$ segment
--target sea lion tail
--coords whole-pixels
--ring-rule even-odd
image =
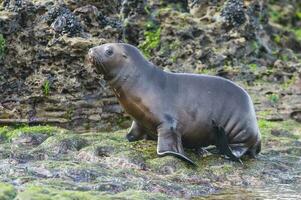
[[[212,120],[213,130],[214,128],[216,146],[220,153],[221,154],[225,155],[230,158],[229,159],[240,163],[243,164],[240,158],[235,155],[234,154],[230,146],[229,145],[228,138],[223,127],[216,125],[218,124],[214,121],[216,120]]]

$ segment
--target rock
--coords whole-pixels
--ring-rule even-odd
[[[44,134],[23,134],[17,137],[18,138],[13,138],[12,142],[16,145],[31,145],[36,146],[40,144],[46,140],[49,136]]]
[[[145,140],[129,143],[125,139],[126,130],[117,132],[89,133],[78,134],[70,133],[60,134],[56,132],[41,144],[34,146],[14,145],[8,140],[0,144],[0,181],[5,180],[14,184],[16,188],[18,198],[26,199],[26,195],[32,197],[39,194],[49,195],[40,191],[39,187],[43,187],[43,191],[47,191],[59,196],[63,193],[71,197],[68,191],[72,191],[73,196],[93,194],[98,197],[105,194],[113,198],[117,198],[125,194],[142,192],[145,196],[143,200],[148,196],[155,198],[157,193],[173,198],[191,198],[223,192],[227,193],[228,188],[233,190],[233,186],[241,188],[248,186],[265,187],[269,184],[278,185],[284,181],[297,186],[299,163],[300,148],[296,142],[300,140],[299,130],[300,125],[291,121],[271,122],[259,120],[264,148],[258,159],[251,159],[243,158],[244,166],[230,161],[218,155],[211,154],[201,157],[189,149],[185,150],[188,156],[197,163],[198,167],[192,167],[178,158],[172,156],[158,157],[156,153],[156,142]],[[35,132],[35,127],[25,129],[29,132]],[[269,134],[277,135],[276,131],[281,132],[278,136],[272,138]],[[4,156],[8,152],[12,152],[10,157]],[[11,150],[6,148],[12,146]],[[84,194],[78,191],[85,191]],[[30,188],[32,184],[35,188]],[[52,130],[61,130],[53,128]]]
[[[301,124],[301,111],[293,111],[290,115],[290,117],[298,122],[300,122]]]
[[[164,156],[166,157],[151,159],[148,163],[148,165],[158,173],[167,174],[172,174],[179,170],[183,168],[185,168],[185,164],[178,159],[174,157],[170,156]]]
[[[139,38],[141,33],[140,26],[146,15],[147,14],[145,9],[146,7],[146,1],[142,0],[126,0],[122,2],[122,4],[121,11],[120,11],[124,26],[123,27],[123,40],[126,42],[137,46],[140,42],[136,39]]]
[[[272,135],[279,137],[291,137],[292,135],[289,131],[283,130],[273,129],[271,132]]]
[[[244,7],[243,9],[244,4],[242,0],[229,0],[227,1],[226,1],[225,5],[221,13],[221,16],[224,17],[226,22],[228,26],[238,27],[242,25],[246,21],[246,17],[244,11]]]
[[[87,141],[83,138],[79,137],[80,136],[67,137],[61,136],[63,137],[51,137],[49,138],[42,144],[43,148],[50,150],[56,154],[65,154],[69,152],[67,151],[79,151],[79,150],[87,145]]]
[[[64,5],[57,5],[52,8],[46,13],[45,17],[44,17],[46,21],[56,33],[61,34],[65,34],[65,33],[71,36],[77,35],[81,33],[83,29],[80,23],[73,13]]]
[[[84,21],[87,27],[86,30],[89,27],[93,27],[93,26],[97,27],[101,24],[99,24],[99,19],[103,17],[95,6],[91,5],[86,5],[86,6],[78,8],[73,11],[74,14],[80,17],[81,21]]]

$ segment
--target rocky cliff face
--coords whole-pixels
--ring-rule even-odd
[[[125,115],[112,93],[101,78],[91,71],[85,57],[90,47],[108,42],[127,42],[138,46],[149,59],[160,67],[168,71],[216,74],[237,81],[246,87],[253,97],[259,117],[271,120],[281,120],[291,117],[301,122],[300,74],[301,42],[300,26],[301,20],[299,1],[272,1],[266,2],[253,0],[203,1],[194,0],[184,1],[170,0],[166,1],[154,0],[117,0],[85,1],[75,0],[53,1],[3,0],[0,11],[0,125],[20,123],[41,124],[53,124],[78,130],[90,129],[105,130],[128,126],[129,117]]]

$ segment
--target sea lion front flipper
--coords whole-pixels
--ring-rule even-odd
[[[135,121],[133,121],[131,126],[126,136],[126,137],[130,143],[131,142],[141,140],[145,138],[147,138],[147,133],[145,132],[147,132],[140,124]]]
[[[243,164],[240,158],[243,154],[240,153],[241,149],[242,150],[244,149],[230,147],[229,145],[228,138],[223,127],[217,125],[215,121],[213,120],[212,119],[212,124],[214,129],[216,141],[216,145],[219,150],[220,154],[226,155],[229,159],[240,163]]]
[[[193,161],[186,156],[185,155],[183,148],[181,137],[181,135],[174,131],[173,130],[172,128],[164,128],[162,125],[158,130],[158,137],[157,154],[160,156],[171,155],[181,159],[193,165],[196,165]]]

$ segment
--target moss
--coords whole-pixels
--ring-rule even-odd
[[[69,120],[70,122],[72,119],[72,117],[75,111],[75,109],[73,105],[69,105],[66,112],[65,111],[64,118],[65,118]]]
[[[280,98],[279,94],[271,94],[267,96],[269,101],[273,104],[277,104],[278,103]]]
[[[269,19],[273,22],[279,22],[282,17],[280,12],[273,9],[270,9],[269,14]]]
[[[103,200],[110,199],[165,199],[169,196],[163,194],[136,190],[127,190],[127,191],[115,194],[110,194],[103,192],[93,191],[89,192],[83,191],[61,190],[55,189],[48,187],[32,186],[28,186],[25,190],[21,192],[17,195],[16,199],[21,200],[54,200],[58,199],[63,200],[92,200],[105,199]]]
[[[263,119],[259,119],[258,122],[259,128],[263,137],[263,138],[272,139],[283,139],[283,137],[276,137],[271,134],[271,131],[275,129],[278,130],[282,130],[289,131],[291,134],[292,132],[291,139],[295,140],[301,138],[301,124],[298,123],[292,120],[283,121],[279,122],[269,121]]]
[[[48,80],[44,81],[44,82],[42,86],[42,90],[44,95],[47,96],[49,95],[50,88],[50,84],[49,80]]]
[[[296,13],[296,17],[300,20],[301,20],[301,11],[297,11]]]
[[[153,192],[149,192],[133,190],[127,190],[127,191],[119,193],[115,195],[114,194],[114,199],[118,198],[123,199],[152,199],[163,200],[168,198],[169,199],[176,199],[174,198],[169,197],[166,195],[161,193]]]
[[[255,41],[252,41],[250,45],[252,49],[253,52],[257,54],[258,52],[259,54],[260,47],[260,43],[259,45],[258,41],[254,40]]]
[[[140,140],[142,141],[132,142],[134,143],[129,143],[132,150],[136,151],[142,154],[145,160],[146,159],[150,159],[155,158],[157,157],[156,150],[157,145],[155,141],[148,141]]]
[[[215,68],[200,68],[202,69],[197,69],[195,72],[195,73],[200,74],[215,75],[216,75],[217,71],[217,69]]]
[[[279,58],[281,60],[287,62],[289,61],[289,59],[288,55],[282,54],[281,54]]]
[[[253,64],[249,64],[249,67],[252,72],[255,72],[256,71],[258,67],[256,63],[251,63]]]
[[[0,58],[2,58],[3,57],[5,52],[6,42],[2,34],[0,34]]]
[[[0,141],[3,140],[7,139],[8,135],[8,133],[9,133],[11,129],[6,126],[2,127],[0,127]]]
[[[66,135],[60,134],[61,135],[56,135],[45,140],[45,141],[38,147],[47,149],[48,151],[61,152],[61,151],[64,152],[68,150],[75,151],[77,151],[87,146],[88,145],[88,141],[79,135],[75,134],[70,134]]]
[[[11,140],[12,138],[17,137],[23,134],[42,134],[53,135],[59,133],[66,133],[67,131],[67,130],[51,126],[36,126],[28,127],[30,126],[26,126],[15,129],[10,129],[7,127],[0,128],[0,136],[7,140]]]
[[[62,190],[64,191],[57,190],[50,188],[41,187],[37,186],[31,186],[29,187],[28,187],[17,195],[16,199],[25,200],[50,200],[54,199],[69,200],[95,200],[100,198],[104,194],[97,192],[85,192]]]
[[[17,193],[15,188],[11,185],[10,184],[0,183],[0,199],[3,200],[13,200],[15,197]]]
[[[86,133],[81,135],[85,137],[86,138],[90,138],[94,140],[95,141],[99,141],[107,139],[112,140],[119,143],[122,142],[126,142],[125,137],[127,130],[119,130],[121,131],[109,132],[100,132],[96,134],[92,132],[93,133]]]
[[[293,29],[293,31],[297,39],[301,42],[301,28],[297,29]]]
[[[169,46],[169,49],[174,50],[176,50],[180,48],[181,46],[181,41],[178,39],[176,39],[176,40],[172,42]]]
[[[233,165],[233,163],[226,163],[222,165],[211,166],[209,170],[210,170],[210,172],[216,176],[220,176],[228,174],[236,169],[235,168]]]
[[[262,119],[263,118],[264,119],[274,114],[274,110],[270,110],[272,109],[268,110],[269,109],[266,110],[260,111],[256,113],[258,117]]]
[[[145,56],[149,58],[152,51],[154,49],[158,47],[160,43],[161,33],[161,28],[159,28],[152,30],[148,30],[144,32],[144,34],[145,40],[138,46],[144,54]]]
[[[275,35],[274,37],[274,41],[278,44],[280,44],[281,40],[281,39],[280,35]]]
[[[282,84],[281,85],[283,89],[286,89],[293,85],[296,81],[297,80],[297,76],[295,75],[293,76],[289,79],[287,80]]]
[[[147,164],[150,168],[156,172],[163,174],[171,174],[188,166],[189,165],[185,162],[173,156],[166,156],[162,157],[158,157],[153,159],[149,159],[147,162]]]

